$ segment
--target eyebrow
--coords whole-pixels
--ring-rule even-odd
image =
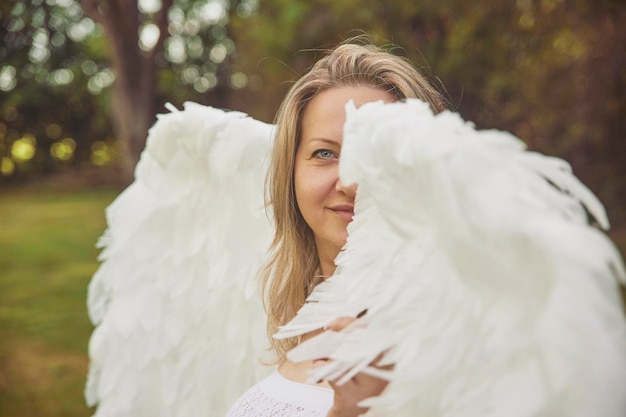
[[[330,145],[341,146],[341,143],[335,140],[327,138],[319,137],[313,137],[308,140],[308,142],[318,141],[330,144]]]

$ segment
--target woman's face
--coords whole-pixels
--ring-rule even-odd
[[[333,272],[327,269],[334,269],[334,259],[347,240],[346,226],[352,220],[356,185],[345,186],[338,180],[338,160],[341,150],[345,117],[345,104],[352,99],[357,107],[365,103],[380,100],[387,102],[395,101],[394,96],[388,92],[365,86],[344,86],[321,91],[305,107],[302,117],[301,139],[296,154],[294,173],[294,184],[297,204],[305,220],[313,232],[322,268],[322,273],[326,275]]]

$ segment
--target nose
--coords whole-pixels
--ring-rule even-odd
[[[343,193],[344,194],[350,198],[353,199],[355,198],[357,188],[357,184],[355,183],[348,185],[347,186],[342,183],[341,180],[337,179],[336,186],[335,188],[337,192]]]

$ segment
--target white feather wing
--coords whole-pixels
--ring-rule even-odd
[[[135,182],[118,197],[107,210],[108,229],[100,242],[102,263],[89,286],[88,304],[90,316],[96,326],[90,341],[91,366],[86,391],[87,403],[98,406],[95,415],[99,417],[222,416],[242,392],[270,371],[258,362],[267,347],[265,335],[265,317],[255,282],[256,272],[263,260],[273,229],[265,213],[263,184],[271,143],[271,126],[236,112],[227,112],[187,102],[184,110],[162,115],[150,131],[146,148],[137,167]]]
[[[396,104],[368,103],[357,110],[349,105],[340,166],[342,182],[359,184],[354,218],[345,249],[338,257],[336,274],[316,288],[295,319],[283,328],[276,337],[287,337],[315,329],[339,316],[353,316],[367,309],[366,315],[339,333],[326,332],[299,345],[288,356],[295,361],[325,357],[334,359],[329,365],[315,369],[312,379],[341,377],[343,381],[358,372],[378,373],[391,380],[383,395],[364,402],[372,407],[367,416],[483,416],[620,417],[626,414],[626,323],[618,287],[625,279],[623,263],[612,243],[597,229],[588,225],[589,216],[604,226],[609,226],[602,205],[568,170],[565,162],[526,152],[523,143],[509,134],[493,131],[478,131],[451,112],[434,116],[425,103],[413,100]],[[394,363],[394,370],[388,374],[368,365],[382,353],[382,364]]]

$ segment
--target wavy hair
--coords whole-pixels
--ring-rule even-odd
[[[287,352],[301,341],[297,338],[278,340],[271,337],[279,327],[293,318],[315,286],[325,278],[320,276],[320,266],[313,233],[301,214],[296,201],[293,176],[296,152],[300,142],[302,112],[312,98],[321,91],[344,86],[367,86],[391,92],[398,101],[407,98],[418,98],[430,104],[434,111],[439,112],[445,108],[443,97],[409,61],[371,44],[343,43],[314,64],[310,71],[296,81],[282,102],[276,117],[275,143],[273,148],[268,176],[268,205],[272,208],[275,227],[275,235],[271,246],[268,260],[260,272],[262,294],[268,318],[267,329],[271,344],[279,362],[284,361]]]

